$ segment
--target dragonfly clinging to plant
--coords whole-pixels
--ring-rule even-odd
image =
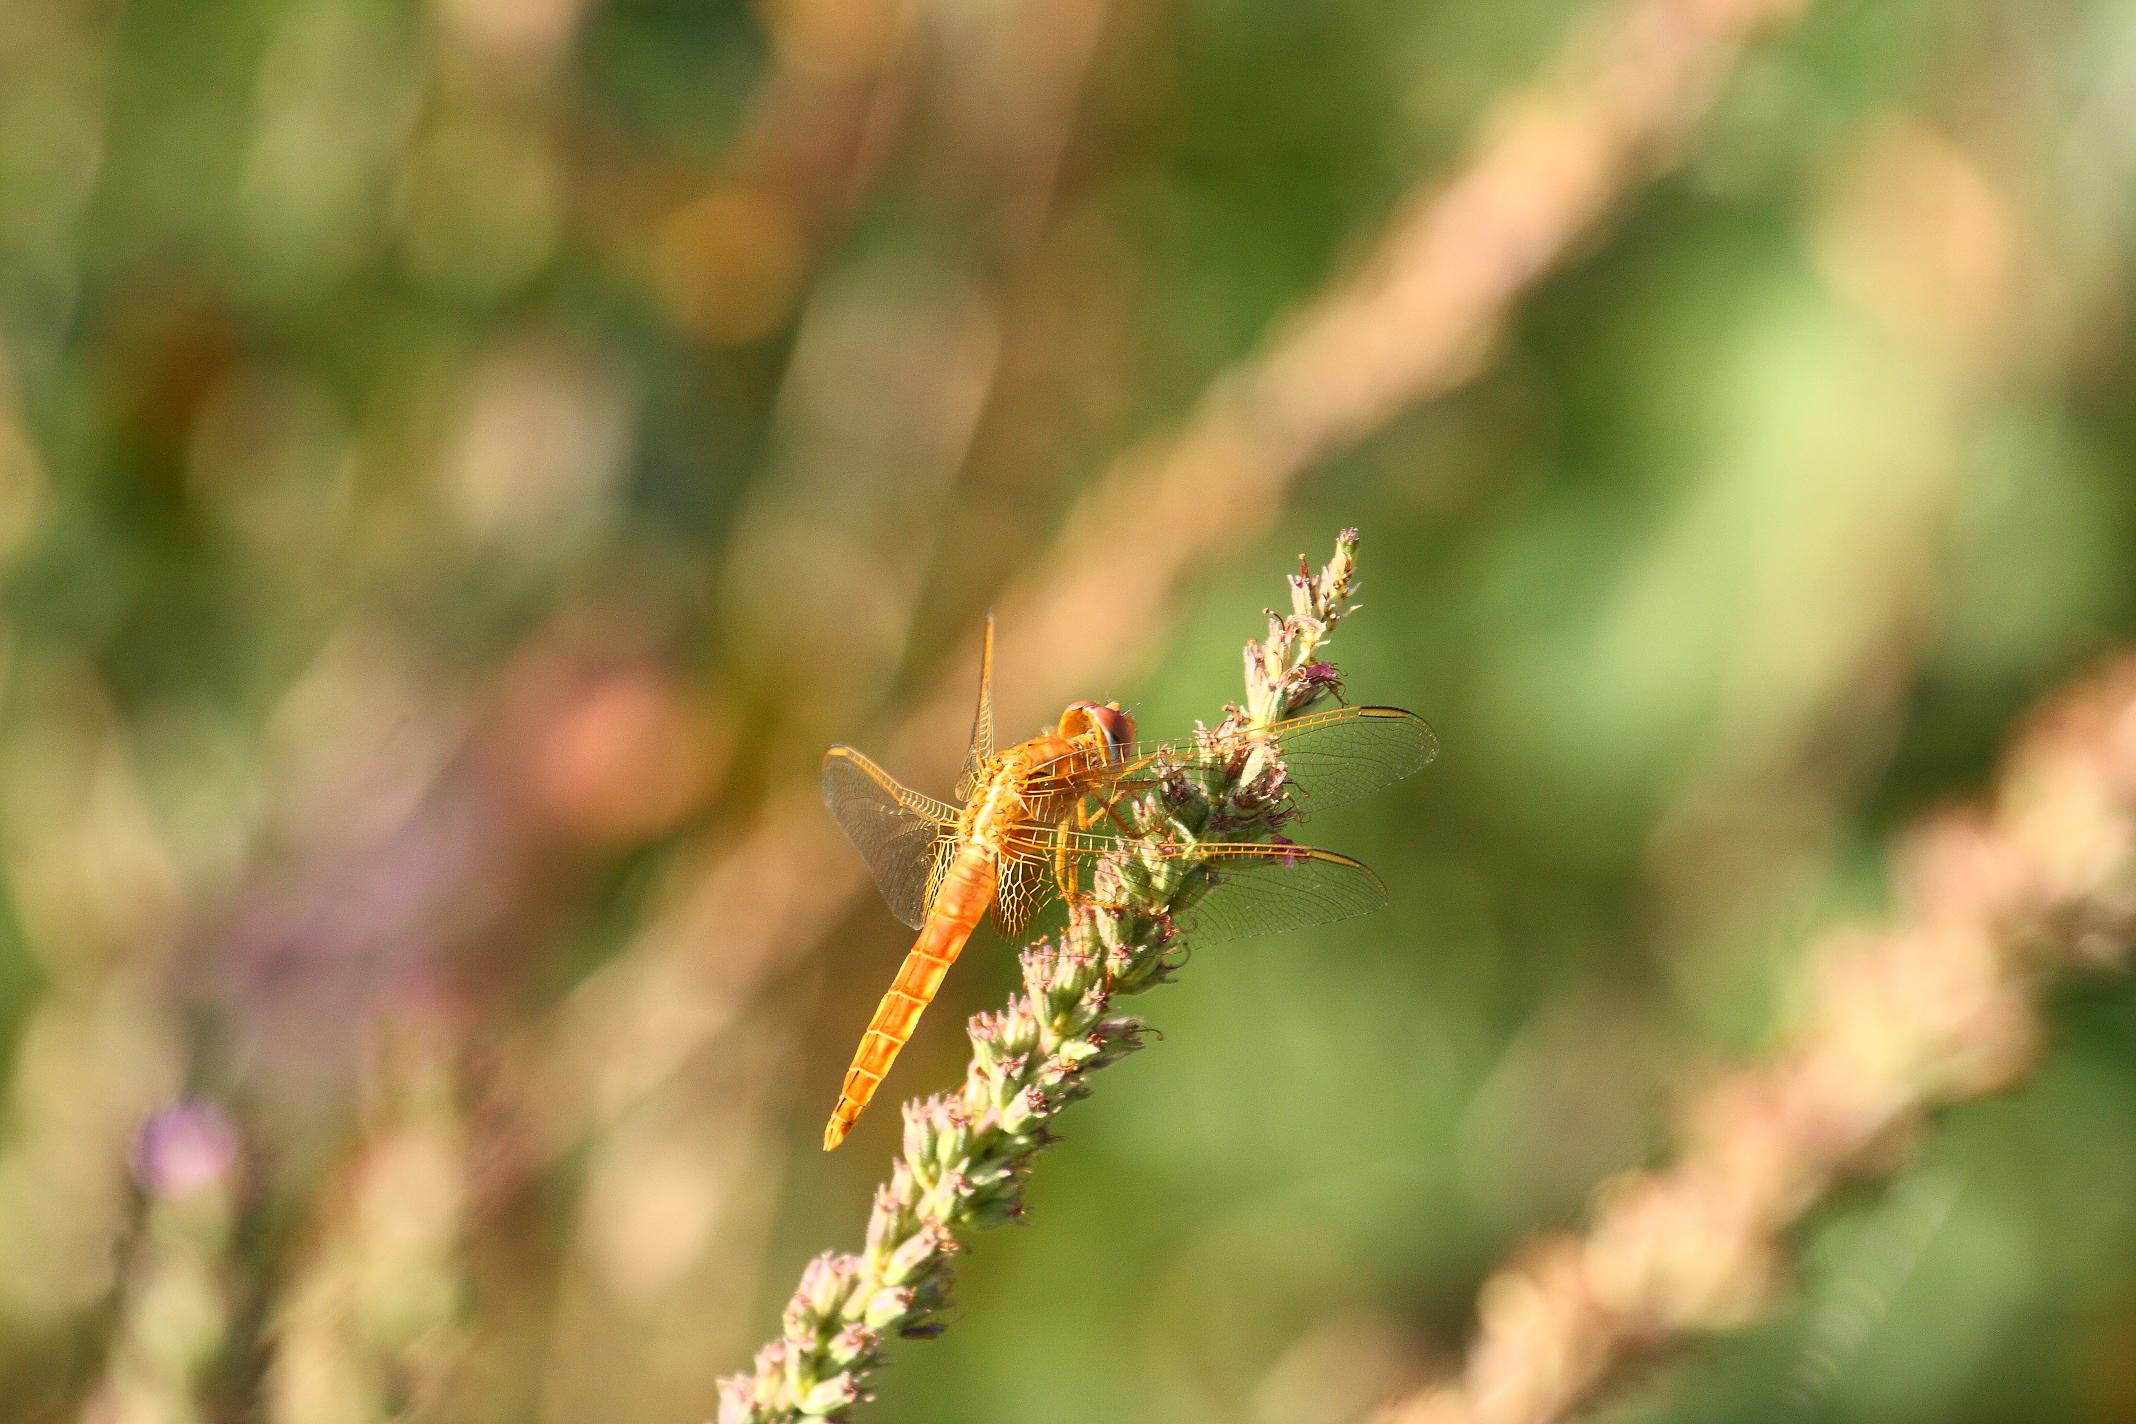
[[[1198,783],[1214,792],[1228,771],[1218,755],[1189,745],[1135,741],[1133,720],[1116,703],[1072,702],[1053,729],[997,751],[991,703],[993,621],[985,629],[978,705],[969,752],[953,805],[906,788],[855,749],[834,745],[824,759],[823,788],[828,807],[868,864],[893,914],[919,934],[859,1043],[824,1134],[825,1151],[837,1147],[867,1106],[963,947],[990,910],[998,932],[1015,937],[1050,900],[1092,907],[1101,863],[1121,854],[1133,831],[1118,808],[1144,793]],[[1192,900],[1191,931],[1197,941],[1293,929],[1370,912],[1386,903],[1385,886],[1364,864],[1342,854],[1293,844],[1195,840],[1161,849],[1187,861],[1203,883]],[[1436,737],[1420,717],[1392,706],[1343,706],[1279,722],[1256,735],[1286,767],[1285,784],[1301,791],[1290,814],[1324,810],[1411,774],[1436,755]]]

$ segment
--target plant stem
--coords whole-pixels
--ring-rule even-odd
[[[1056,1115],[1091,1090],[1093,1074],[1139,1047],[1145,1027],[1138,1018],[1114,1013],[1114,1002],[1169,980],[1182,940],[1171,916],[1198,888],[1191,858],[1179,855],[1205,825],[1220,825],[1227,841],[1270,838],[1285,817],[1285,768],[1257,734],[1337,690],[1337,673],[1320,655],[1352,603],[1357,532],[1340,535],[1334,556],[1316,575],[1300,559],[1287,614],[1271,613],[1267,637],[1245,648],[1246,697],[1213,728],[1198,732],[1199,754],[1214,756],[1224,773],[1210,788],[1184,785],[1130,809],[1138,831],[1163,831],[1164,847],[1129,839],[1101,871],[1095,895],[1110,908],[1076,910],[1061,937],[1038,941],[1022,952],[1023,990],[1001,1011],[976,1015],[968,1025],[973,1057],[960,1090],[906,1103],[903,1151],[875,1197],[863,1252],[824,1254],[811,1262],[783,1316],[782,1334],[758,1352],[751,1370],[722,1381],[719,1424],[769,1424],[806,1418],[845,1419],[863,1399],[890,1336],[930,1337],[942,1331],[958,1254],[974,1231],[1020,1218],[1029,1174]]]
[[[2136,656],[2052,698],[2010,748],[1989,805],[1940,813],[1918,825],[1898,856],[1903,911],[1884,927],[1846,927],[1812,948],[1800,1019],[1767,1058],[1721,1077],[1686,1106],[1675,1163],[1613,1180],[1597,1192],[1587,1230],[1537,1241],[1483,1285],[1479,1325],[1458,1376],[1388,1411],[1382,1424],[1553,1424],[1588,1408],[1636,1368],[1699,1336],[1741,1327],[1764,1317],[1787,1295],[1790,1234],[1845,1183],[1899,1171],[1938,1110],[2011,1088],[2041,1060],[2045,993],[2068,973],[2128,968],[2136,941]]]

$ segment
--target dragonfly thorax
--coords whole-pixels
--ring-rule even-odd
[[[994,850],[1011,838],[1027,838],[1034,829],[1058,823],[1091,788],[1089,775],[1117,760],[1123,744],[1112,739],[1127,724],[1124,712],[1091,704],[1080,704],[1106,716],[1090,719],[1073,707],[1063,718],[1063,730],[1044,733],[1007,748],[981,763],[957,825],[963,842]]]

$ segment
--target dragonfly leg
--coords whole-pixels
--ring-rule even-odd
[[[1063,900],[1074,909],[1087,910],[1102,909],[1124,911],[1134,909],[1130,903],[1103,901],[1082,892],[1079,881],[1080,871],[1079,858],[1072,853],[1071,832],[1080,827],[1071,827],[1065,819],[1056,829],[1054,856],[1056,880]],[[1083,827],[1095,823],[1097,814],[1079,811],[1076,818]]]
[[[1122,819],[1115,803],[1111,801],[1106,801],[1100,804],[1102,812],[1124,836],[1134,839],[1138,833]]]
[[[1073,854],[1071,833],[1085,832],[1104,815],[1109,814],[1109,805],[1101,800],[1085,797],[1078,800],[1071,814],[1056,825],[1054,837],[1054,855],[1056,880],[1064,901],[1074,907],[1091,908],[1096,902],[1085,900],[1080,891],[1078,860]]]
[[[1053,855],[1055,875],[1063,900],[1072,907],[1080,904],[1080,898],[1075,858],[1071,855],[1070,826],[1065,818],[1055,829]],[[1082,814],[1079,807],[1076,819],[1080,820]]]
[[[1074,812],[1075,830],[1084,831],[1094,824],[1102,812],[1104,803],[1087,797],[1078,801]]]

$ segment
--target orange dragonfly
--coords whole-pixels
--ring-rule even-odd
[[[1079,701],[1066,708],[1055,729],[996,751],[991,704],[993,622],[987,619],[975,729],[954,805],[908,789],[850,746],[832,746],[824,759],[823,788],[828,806],[869,867],[892,913],[919,934],[856,1049],[823,1138],[826,1152],[838,1146],[866,1107],[988,908],[999,933],[1013,938],[1047,902],[1099,903],[1081,889],[1126,845],[1118,836],[1088,831],[1102,819],[1131,835],[1116,809],[1123,801],[1168,784],[1197,781],[1213,790],[1229,772],[1214,753],[1133,740],[1133,719],[1116,704]],[[1197,840],[1177,851],[1203,883],[1191,890],[1190,932],[1197,941],[1300,928],[1370,912],[1386,903],[1386,890],[1374,872],[1348,856],[1298,845]],[[1278,722],[1259,734],[1303,792],[1293,815],[1346,802],[1421,769],[1437,753],[1436,737],[1421,718],[1392,707],[1346,706]]]

